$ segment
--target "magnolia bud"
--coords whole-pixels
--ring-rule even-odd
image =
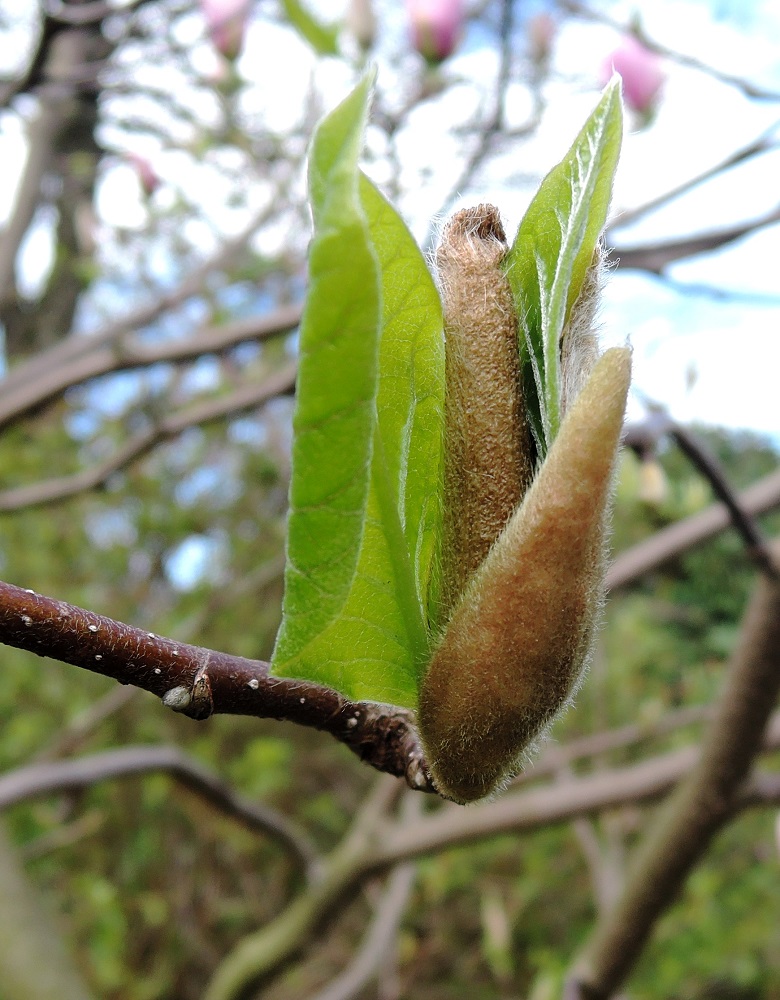
[[[642,115],[649,116],[655,108],[658,96],[665,79],[665,75],[660,57],[649,50],[634,35],[626,35],[618,46],[604,61],[601,72],[601,79],[605,84],[616,71],[622,78],[624,100],[630,108]]]
[[[375,40],[377,27],[372,0],[351,0],[347,9],[345,22],[348,29],[365,52],[373,46]]]
[[[528,40],[530,57],[535,64],[541,66],[548,62],[551,54],[557,28],[555,21],[548,12],[541,12],[531,16],[526,23],[526,32]]]
[[[510,286],[500,266],[508,247],[497,209],[489,204],[458,212],[445,227],[435,256],[444,314],[446,371],[445,418],[444,537],[442,549],[442,613],[448,615],[465,586],[520,503],[533,475],[533,451],[521,400],[516,311]]]
[[[161,182],[159,177],[150,162],[145,158],[136,154],[130,154],[128,158],[136,173],[144,194],[149,197],[156,191]]]
[[[406,6],[409,19],[412,43],[414,47],[428,62],[435,63],[441,62],[452,54],[460,39],[464,20],[462,0],[407,0]]]
[[[243,45],[249,6],[249,0],[200,0],[201,11],[205,19],[208,33],[212,43],[219,53],[230,61],[236,59],[240,53]]]
[[[551,448],[529,491],[463,592],[422,683],[418,715],[420,732],[434,779],[441,793],[461,803],[488,796],[514,773],[523,756],[573,696],[588,659],[593,629],[602,601],[606,524],[613,474],[630,377],[630,351],[624,347],[605,352],[569,409]]]
[[[583,282],[561,335],[561,415],[565,415],[589,377],[599,356],[596,316],[606,269],[603,244],[598,243],[592,261],[585,273]]]
[[[660,506],[666,499],[668,492],[668,484],[662,467],[655,457],[648,457],[641,461],[639,472],[639,480],[638,497],[643,503],[656,507]]]

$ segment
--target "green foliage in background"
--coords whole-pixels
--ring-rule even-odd
[[[289,406],[278,412],[205,429],[161,450],[113,482],[107,492],[49,508],[1,517],[3,577],[165,634],[249,655],[268,655],[278,621],[287,476],[281,451]],[[276,914],[301,886],[279,849],[220,816],[163,776],[100,785],[78,796],[57,796],[9,810],[6,821],[32,876],[67,919],[69,938],[96,994],[106,1000],[196,999],[218,959],[242,936]],[[555,997],[554,989],[594,920],[591,883],[580,845],[570,826],[517,837],[507,837],[424,860],[400,938],[399,971],[404,996],[446,1000],[466,992],[483,1000]],[[602,644],[577,705],[552,733],[558,742],[630,720],[651,722],[682,703],[706,702],[717,690],[722,674],[724,629],[733,637],[754,574],[737,539],[728,532],[609,600]],[[631,986],[641,1000],[711,1000],[717,983],[730,982],[764,1000],[780,997],[780,966],[773,892],[779,873],[771,814],[748,814],[724,834],[660,929]],[[136,692],[68,752],[86,753],[130,743],[176,743],[233,784],[304,825],[323,851],[334,846],[375,776],[340,745],[316,732],[267,721],[220,716],[200,724],[164,711],[153,697]],[[4,648],[0,709],[0,767],[5,771],[53,752],[73,722],[118,687],[105,678]],[[624,455],[616,505],[616,550],[711,502],[709,490],[671,446],[659,457],[666,479],[666,497],[652,504],[641,499],[639,466],[632,454]],[[356,900],[307,961],[268,991],[268,1000],[299,1000],[344,967],[368,918],[368,906]],[[0,440],[0,474],[6,482],[41,477],[71,449],[64,430],[85,402],[73,397],[55,419],[42,415],[35,424],[36,448],[11,431]],[[741,486],[777,467],[778,453],[754,437],[710,433],[706,439]],[[174,585],[165,568],[183,543],[210,532],[224,541],[219,560],[186,588]],[[632,845],[649,823],[650,807],[622,811],[597,826],[598,835]],[[652,745],[662,751],[692,740],[698,730],[692,726]],[[648,750],[646,746],[612,754],[607,763],[629,762]],[[113,434],[113,422],[106,419],[97,438]],[[768,530],[780,530],[776,515],[765,520]]]

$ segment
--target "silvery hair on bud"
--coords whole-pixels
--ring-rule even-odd
[[[597,314],[608,269],[603,241],[598,242],[591,265],[587,269],[581,290],[572,307],[571,313],[563,331],[561,347],[561,416],[565,415],[586,382],[599,356]]]

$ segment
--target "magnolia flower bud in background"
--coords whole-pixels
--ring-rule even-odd
[[[542,66],[546,64],[550,57],[557,29],[555,21],[547,12],[541,12],[530,17],[526,24],[526,30],[529,46],[529,55],[535,65]]]
[[[449,57],[458,45],[463,29],[464,13],[462,0],[406,0],[412,45],[429,63],[438,63]]]
[[[216,50],[228,60],[235,60],[241,52],[246,28],[250,0],[200,0],[200,8],[206,23],[208,35]]]
[[[353,36],[364,51],[368,50],[373,46],[376,34],[376,20],[372,0],[350,0],[345,21],[347,29]]]
[[[625,102],[631,109],[644,116],[649,117],[655,109],[661,88],[665,80],[665,74],[660,56],[648,50],[634,35],[626,35],[616,49],[604,60],[601,70],[601,81],[603,85],[611,78],[613,71],[621,75],[623,86],[623,95]]]
[[[652,507],[659,507],[666,499],[668,492],[668,485],[663,469],[655,457],[649,457],[641,461],[639,472],[638,498],[644,503]]]
[[[149,160],[139,155],[133,154],[129,154],[128,159],[137,176],[144,194],[149,197],[155,192],[160,185],[161,181]]]

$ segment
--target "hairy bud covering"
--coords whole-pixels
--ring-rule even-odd
[[[516,314],[511,289],[499,266],[508,248],[497,208],[488,204],[457,212],[445,228],[435,257],[444,310],[446,369],[445,422],[444,539],[442,551],[442,611],[446,618],[465,586],[520,503],[533,473],[531,439],[521,400]]]
[[[616,347],[603,354],[579,394],[571,404],[546,459],[522,503],[464,589],[423,681],[418,714],[420,731],[434,778],[441,793],[461,803],[489,795],[512,775],[528,749],[571,698],[579,682],[589,654],[594,624],[602,601],[606,525],[613,472],[630,378],[630,350]]]

